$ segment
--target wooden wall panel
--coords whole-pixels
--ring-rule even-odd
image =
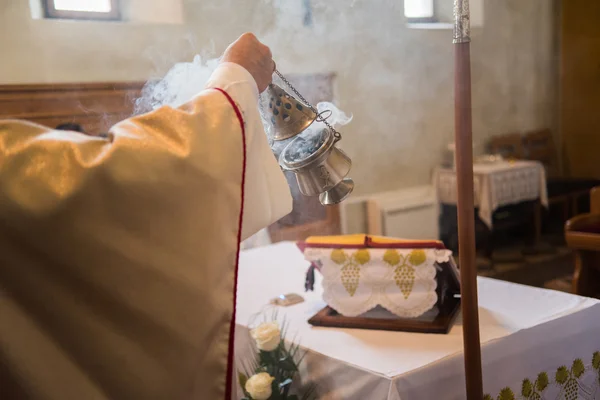
[[[81,125],[87,134],[97,134],[107,132],[112,125],[132,115],[134,106],[134,100],[140,96],[144,83],[140,82],[126,83],[47,84],[33,85],[0,85],[0,119],[23,119],[53,128],[60,124],[69,123],[76,123]],[[302,240],[311,235],[331,235],[340,233],[339,206],[325,207],[320,204],[317,197],[306,197],[300,194],[295,177],[288,174],[288,178],[294,198],[294,209],[292,213],[270,227],[270,231],[273,241],[290,240]],[[316,74],[314,75],[292,75],[288,77],[295,87],[314,104],[323,101],[332,101],[334,97],[333,90],[334,74]]]
[[[76,123],[81,125],[85,131],[91,134],[106,132],[114,124],[132,115],[135,98],[139,98],[144,82],[126,82],[124,83],[49,84],[27,85],[0,85],[0,119],[22,119],[41,124],[53,128],[60,124],[67,123]]]
[[[599,160],[600,140],[600,2],[585,0],[561,0],[561,34],[560,113],[561,137],[565,152],[564,164],[570,176],[583,178],[600,178],[600,164]]]

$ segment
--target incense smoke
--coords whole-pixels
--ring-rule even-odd
[[[172,67],[163,79],[155,81],[149,81],[144,87],[140,98],[136,99],[134,113],[138,114],[151,111],[164,106],[178,107],[189,101],[204,89],[211,75],[218,66],[219,60],[215,58],[204,61],[200,55],[196,55],[192,62],[179,63]],[[348,124],[353,118],[329,102],[321,102],[316,105],[318,113],[324,116],[329,124],[335,127]],[[321,131],[327,128],[323,121],[317,120],[307,129],[299,135],[305,139],[305,145],[306,152],[316,142]],[[272,127],[268,120],[271,116],[264,114],[266,99],[262,94],[260,100],[261,117],[268,139],[273,137]],[[287,91],[291,90],[278,78],[274,81]],[[273,150],[277,153],[275,146]]]
[[[144,87],[140,98],[135,101],[134,113],[137,114],[151,111],[164,106],[178,107],[189,101],[203,90],[219,62],[217,58],[204,58],[197,54],[192,61],[175,64],[162,79],[148,82]],[[268,108],[264,105],[268,102],[265,95],[261,95],[259,101],[259,108],[265,132],[273,150],[274,156],[278,158],[283,148],[296,138],[302,137],[297,143],[300,147],[300,154],[304,157],[317,150],[322,130],[327,128],[323,121],[317,120],[303,132],[295,137],[285,141],[277,142],[272,140],[273,134],[271,124],[267,121],[271,118],[262,111]],[[314,105],[318,113],[327,118],[327,122],[335,128],[348,124],[352,120],[352,116],[347,114],[330,102],[321,102]],[[315,207],[303,208],[301,218],[320,218],[323,207],[315,203]],[[290,88],[275,75],[274,82],[283,88],[291,95],[293,94]],[[256,241],[265,243],[264,237],[268,238],[267,232],[259,232],[256,236],[264,239],[249,238],[249,242]],[[295,198],[301,197],[295,185],[291,185],[291,189]],[[295,179],[291,175],[287,177]]]
[[[171,68],[164,78],[157,81],[149,81],[144,87],[140,98],[135,101],[134,113],[138,114],[154,110],[162,106],[178,107],[189,101],[204,89],[212,73],[216,68],[218,64],[218,59],[211,59],[203,61],[201,55],[196,55],[192,62],[179,63]]]

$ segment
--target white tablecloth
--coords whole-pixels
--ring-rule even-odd
[[[474,164],[473,168],[474,176],[474,194],[475,206],[479,208],[479,217],[488,227],[492,229],[492,215],[495,210],[500,207],[521,202],[539,199],[544,206],[548,205],[545,173],[543,165],[536,161],[521,161],[509,162],[504,162],[481,164]],[[437,169],[434,175],[434,184],[437,190],[438,200],[445,204],[457,204],[457,192],[456,171],[448,169]]]
[[[290,337],[297,335],[301,345],[309,351],[302,373],[306,380],[317,383],[319,391],[319,399],[391,399],[395,400],[430,399],[464,399],[464,375],[462,361],[462,335],[460,318],[448,335],[442,335],[311,327],[306,321],[326,305],[321,298],[320,280],[318,276],[315,291],[303,294],[306,302],[279,310],[279,318],[285,318],[289,324]],[[569,366],[578,356],[589,362],[594,351],[600,351],[600,306],[598,301],[558,292],[518,285],[479,277],[479,305],[485,388],[495,399],[500,389],[508,385],[519,391],[524,377],[534,378],[540,372],[547,370],[553,378],[555,369],[564,364]],[[281,243],[274,245],[242,252],[240,260],[236,342],[236,356],[239,362],[245,359],[252,353],[247,327],[261,311],[271,312],[267,305],[270,299],[280,294],[293,292],[302,294],[305,274],[308,264],[293,243]]]

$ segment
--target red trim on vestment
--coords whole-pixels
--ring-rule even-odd
[[[235,112],[241,127],[242,134],[243,156],[242,176],[241,185],[241,202],[238,226],[238,234],[236,258],[234,274],[233,303],[233,310],[230,325],[229,340],[228,349],[226,387],[225,400],[231,400],[233,393],[233,387],[232,383],[233,379],[234,357],[235,331],[236,309],[237,296],[238,278],[239,258],[241,241],[244,206],[244,193],[246,170],[246,137],[245,126],[242,114],[234,101],[228,93],[219,88],[214,88],[225,95],[227,99],[232,106]]]

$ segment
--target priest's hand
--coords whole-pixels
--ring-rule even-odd
[[[253,33],[245,33],[227,48],[223,55],[221,62],[232,62],[238,64],[246,69],[254,78],[261,94],[272,81],[272,76],[275,69],[275,66],[270,49],[259,41]]]

